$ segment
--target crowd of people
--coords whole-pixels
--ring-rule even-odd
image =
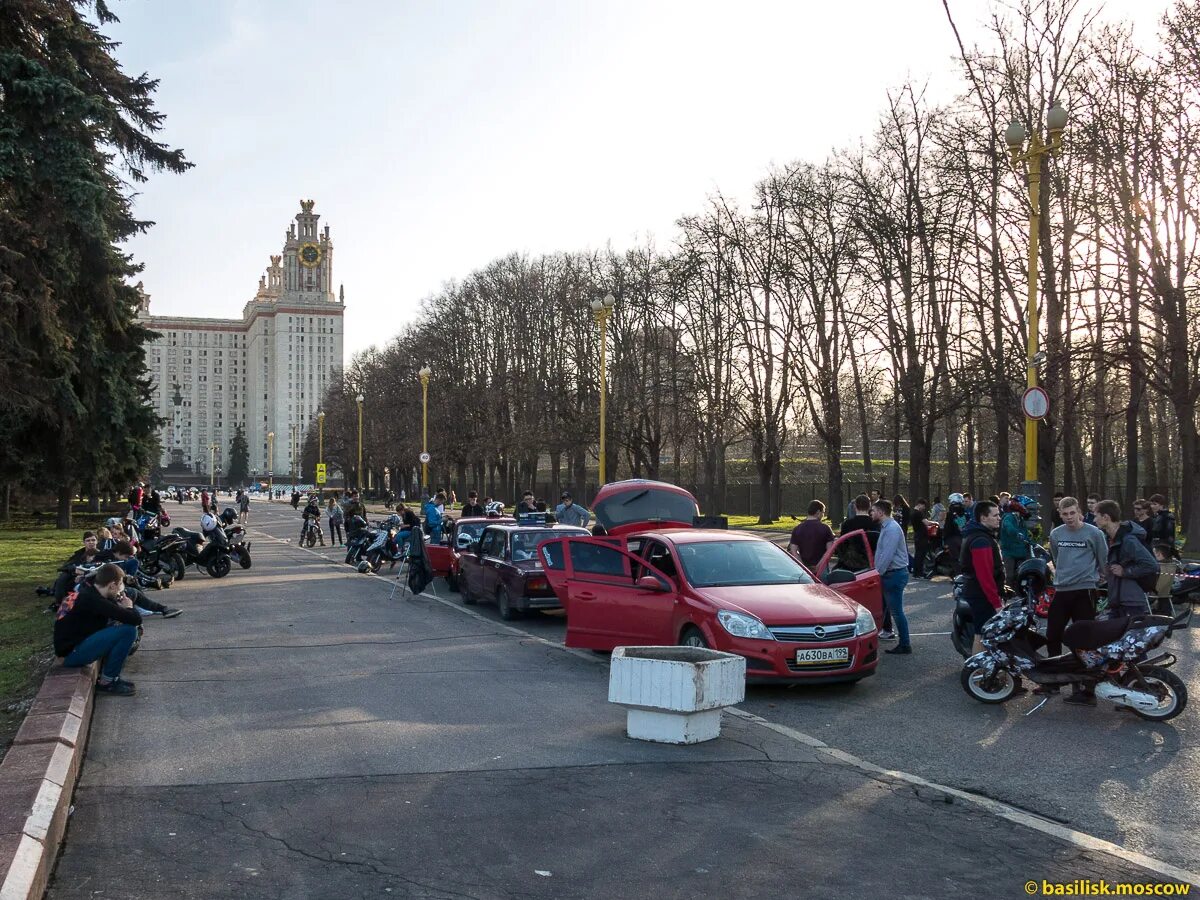
[[[810,503],[806,517],[793,528],[787,550],[815,572],[839,535],[865,531],[880,578],[885,607],[880,640],[898,642],[888,653],[912,653],[907,617],[904,612],[904,591],[911,577],[930,577],[925,560],[935,548],[948,547],[954,573],[966,576],[962,587],[976,625],[976,651],[980,650],[978,631],[1002,607],[1005,596],[1015,588],[1021,563],[1046,551],[1056,571],[1055,590],[1047,621],[1048,651],[1060,653],[1062,636],[1069,622],[1096,618],[1102,589],[1110,616],[1131,616],[1151,612],[1150,597],[1169,593],[1171,580],[1179,565],[1175,517],[1161,493],[1135,502],[1132,519],[1124,519],[1119,503],[1090,493],[1085,509],[1076,498],[1055,494],[1046,549],[1037,543],[1030,529],[1036,502],[1030,497],[1005,492],[978,502],[967,492],[949,494],[945,504],[936,496],[932,505],[922,497],[910,506],[900,494],[889,502],[876,490],[853,498],[837,535],[826,519],[826,505],[817,499]],[[839,549],[839,566],[855,571],[871,567],[861,543],[850,542]],[[1090,703],[1095,699],[1081,690],[1071,702]]]

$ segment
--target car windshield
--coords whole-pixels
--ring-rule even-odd
[[[608,529],[631,523],[664,521],[692,523],[698,512],[696,504],[685,495],[655,488],[645,488],[638,490],[623,491],[596,503],[594,510],[597,522]]]
[[[470,523],[460,524],[457,530],[457,535],[468,535],[473,543],[479,539],[488,523],[484,522]]]
[[[714,587],[748,585],[794,584],[813,584],[813,580],[801,564],[779,547],[766,541],[728,540],[678,544],[676,549],[689,583],[696,587]]]
[[[587,535],[587,530],[547,529],[534,531],[513,531],[511,541],[513,562],[526,561],[535,559],[537,546],[544,541],[566,536]]]

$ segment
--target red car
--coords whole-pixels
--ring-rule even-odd
[[[462,552],[471,548],[480,538],[485,527],[492,524],[515,524],[515,519],[508,517],[467,517],[454,520],[445,537],[445,544],[427,545],[427,553],[434,575],[445,578],[451,591],[458,591],[460,587],[461,565],[460,561]]]
[[[662,483],[635,481],[606,485],[592,507],[607,536],[561,538],[547,541],[538,548],[548,577],[568,614],[566,645],[605,651],[624,645],[695,645],[736,653],[747,658],[747,677],[757,681],[855,681],[873,674],[878,664],[878,625],[883,615],[881,587],[865,532],[855,532],[835,540],[819,567],[820,580],[779,546],[756,534],[682,526],[695,517],[696,501],[683,489]],[[866,567],[854,572],[837,566],[838,555],[866,562]],[[647,517],[639,522],[631,512],[639,511]]]
[[[495,602],[502,619],[511,621],[529,609],[557,609],[561,603],[547,580],[537,551],[541,542],[563,536],[589,536],[585,529],[570,526],[545,525],[494,524],[496,520],[489,520],[478,542],[460,554],[461,572],[459,582],[463,604],[472,605],[481,601]]]

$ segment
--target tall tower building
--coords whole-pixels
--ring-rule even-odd
[[[208,480],[213,444],[217,466],[227,469],[229,448],[237,426],[242,427],[248,441],[251,471],[263,479],[272,470],[279,481],[299,467],[298,453],[308,427],[314,427],[322,396],[342,370],[344,295],[333,291],[333,245],[327,225],[321,231],[313,200],[301,200],[301,209],[287,230],[281,254],[273,256],[240,320],[151,316],[148,296],[144,295],[139,319],[159,336],[146,347],[157,413],[168,422],[162,430],[163,464],[170,474],[188,472],[198,480]],[[273,459],[268,459],[268,435],[274,433]]]

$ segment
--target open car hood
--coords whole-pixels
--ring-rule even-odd
[[[610,483],[601,488],[594,501],[592,511],[597,522],[608,535],[615,536],[668,528],[691,528],[698,513],[698,505],[693,495],[678,486],[663,482],[635,479]]]

